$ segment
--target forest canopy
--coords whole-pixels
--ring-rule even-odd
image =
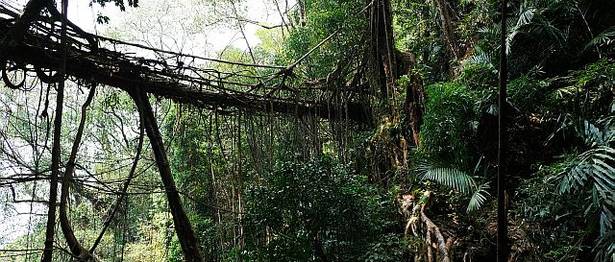
[[[90,0],[1,0],[0,5],[0,222],[0,261],[530,261],[615,261],[615,2],[610,0],[245,0]]]

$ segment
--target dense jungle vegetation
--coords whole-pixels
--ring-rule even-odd
[[[258,12],[268,12],[275,22],[253,21],[256,0],[127,0],[91,0],[101,36],[145,45],[158,63],[135,59],[128,61],[179,73],[168,78],[172,82],[192,73],[171,69],[188,63],[181,55],[191,53],[235,62],[202,64],[227,83],[215,102],[191,103],[187,97],[138,87],[119,87],[79,73],[70,63],[79,57],[65,50],[60,79],[49,82],[51,67],[24,66],[24,84],[12,86],[10,71],[24,64],[44,63],[7,49],[35,38],[35,25],[18,34],[5,24],[19,20],[0,19],[4,84],[0,86],[0,222],[0,261],[268,261],[497,261],[497,170],[505,176],[504,202],[507,211],[508,261],[615,261],[615,0],[295,0],[264,0]],[[293,101],[317,101],[326,105],[315,111],[253,106],[228,101],[252,99],[251,93],[267,99],[283,97]],[[242,46],[228,44],[214,52],[205,51],[211,29],[233,32]],[[31,0],[28,5],[51,2],[33,21],[45,21],[63,6],[63,1]],[[81,33],[70,26],[68,36],[47,38],[74,49],[81,45],[63,42]],[[498,104],[500,73],[507,84],[507,100]],[[142,51],[114,49],[115,43],[100,48],[147,57]],[[502,31],[502,3],[506,3],[506,31]],[[2,0],[3,10],[14,0]],[[280,69],[254,65],[284,65]],[[172,57],[158,50],[178,52]],[[225,79],[220,72],[235,72]]]

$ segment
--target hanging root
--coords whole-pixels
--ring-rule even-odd
[[[405,229],[405,235],[408,236],[411,234],[416,237],[420,237],[422,230],[424,232],[426,247],[425,254],[426,252],[427,261],[450,262],[450,250],[453,243],[453,238],[446,239],[437,225],[426,215],[425,211],[433,193],[427,190],[418,201],[412,194],[406,194],[399,197],[398,200],[400,204],[400,213],[406,218],[407,222]],[[434,250],[435,248],[438,252],[434,255]]]
[[[79,147],[81,142],[85,127],[86,120],[87,108],[90,104],[95,94],[95,88],[93,85],[89,93],[86,101],[82,107],[81,112],[81,116],[77,132],[72,147],[67,166],[64,173],[62,180],[60,207],[60,225],[70,250],[76,261],[99,261],[92,253],[85,249],[76,237],[68,216],[68,209],[67,204],[70,193],[70,184],[73,182],[72,177],[74,172],[76,159]]]

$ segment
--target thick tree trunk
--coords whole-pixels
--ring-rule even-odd
[[[405,130],[404,135],[407,141],[413,141],[414,145],[418,147],[420,143],[420,126],[422,123],[422,118],[424,106],[425,93],[424,91],[423,82],[420,76],[412,70],[416,65],[416,58],[414,54],[407,52],[398,52],[397,54],[400,73],[406,73],[410,81],[406,87],[406,98],[404,104],[405,123],[403,123]]]
[[[405,125],[409,128],[411,132],[411,136],[415,146],[419,147],[420,143],[420,125],[422,124],[422,120],[424,101],[424,91],[422,81],[418,80],[416,76],[412,76],[411,82],[406,91],[406,99],[404,107],[405,112],[406,116],[406,121]]]
[[[146,93],[140,90],[137,90],[130,93],[141,115],[142,121],[151,144],[155,159],[167,197],[175,228],[184,256],[184,261],[199,262],[203,261],[198,241],[194,233],[189,220],[183,208],[179,193],[174,182],[159,128],[157,124],[155,116]]]
[[[404,129],[402,133],[403,137],[397,141],[393,141],[396,147],[391,149],[396,157],[391,164],[385,164],[385,166],[407,167],[407,158],[408,142],[419,145],[419,131],[422,117],[424,94],[421,78],[411,70],[416,64],[415,56],[411,53],[396,51],[394,43],[391,8],[390,0],[377,0],[373,2],[370,14],[370,53],[368,53],[371,84],[374,90],[380,90],[381,104],[385,106],[386,111],[381,113],[391,122],[402,122]],[[401,94],[396,82],[402,74],[407,74],[411,80],[406,89],[406,99],[402,110],[392,103]]]

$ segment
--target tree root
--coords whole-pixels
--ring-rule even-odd
[[[427,190],[423,195],[419,201],[414,196],[410,194],[403,195],[398,199],[400,203],[400,211],[405,217],[407,221],[405,228],[405,235],[407,236],[411,234],[419,238],[423,231],[424,233],[426,261],[450,262],[451,260],[450,250],[453,244],[453,238],[445,238],[440,229],[426,214],[425,211],[433,193]],[[438,251],[434,253],[434,249]]]

